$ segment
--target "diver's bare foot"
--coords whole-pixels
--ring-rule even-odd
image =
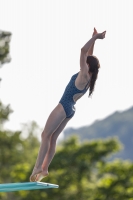
[[[39,181],[40,183],[41,180],[47,176],[48,176],[49,172],[48,174],[48,171],[44,171],[44,170],[39,174],[37,175],[36,180],[37,181]]]
[[[42,168],[41,167],[39,168],[34,168],[32,173],[30,177],[30,182],[35,182],[38,174],[40,174],[42,172]]]

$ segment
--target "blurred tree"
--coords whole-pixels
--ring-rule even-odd
[[[11,39],[11,35],[13,35],[9,32],[3,31],[0,30],[0,67],[2,67],[2,65],[11,61],[10,53],[10,49],[9,44]],[[0,80],[1,82],[1,77]]]
[[[4,130],[3,125],[7,120],[8,122],[9,115],[11,114],[12,110],[10,107],[10,105],[6,106],[4,106],[1,101],[0,104],[0,124],[1,122],[0,131],[0,179],[0,183],[21,182],[29,181],[29,175],[31,171],[31,167],[32,167],[35,161],[39,146],[39,142],[34,133],[40,130],[35,122],[31,122],[30,124],[24,126],[26,130],[26,126],[29,133],[27,137],[28,138],[24,138],[24,134],[23,131],[25,132],[24,127],[22,131],[15,131],[15,132],[7,130]],[[20,199],[20,196],[16,197],[16,193],[0,193],[0,199],[5,200],[9,199],[11,200],[15,200]]]
[[[114,160],[116,161],[107,163],[104,165],[99,166],[99,175],[100,175],[95,186],[95,189],[93,193],[93,199],[98,200],[122,200],[120,199],[129,200],[133,200],[133,163],[132,163],[129,161]]]
[[[11,60],[9,53],[9,45],[11,38],[11,33],[9,32],[4,31],[0,31],[0,66],[4,64],[5,63],[10,62]]]
[[[9,115],[13,112],[10,107],[10,105],[4,106],[6,105],[2,104],[1,100],[0,102],[0,129],[2,129],[5,122],[8,121],[9,117]]]

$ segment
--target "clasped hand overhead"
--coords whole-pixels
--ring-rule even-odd
[[[104,39],[105,37],[106,31],[102,32],[103,33],[98,33],[96,29],[95,27],[93,32],[92,37],[95,36],[96,36],[97,39]]]

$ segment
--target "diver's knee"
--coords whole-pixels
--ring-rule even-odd
[[[41,139],[44,140],[49,140],[51,137],[52,133],[48,132],[44,130],[41,135]]]
[[[58,138],[54,133],[51,137],[50,141],[51,145],[52,145],[56,144],[57,138]]]

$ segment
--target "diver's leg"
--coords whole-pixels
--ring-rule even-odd
[[[59,103],[51,113],[47,121],[44,129],[41,136],[41,143],[40,148],[37,159],[36,163],[31,176],[30,179],[30,181],[36,181],[36,176],[43,171],[42,166],[44,159],[48,151],[50,146],[50,142],[52,134],[55,132],[62,122],[66,117],[66,114],[62,105],[60,104]]]
[[[38,175],[36,179],[37,181],[41,181],[41,179],[42,179],[48,175],[48,168],[54,156],[56,147],[56,141],[59,135],[65,127],[68,122],[71,118],[67,118],[63,120],[63,121],[57,129],[52,135],[50,140],[50,144],[49,149],[47,153],[43,162],[42,167],[43,171],[39,174]]]

